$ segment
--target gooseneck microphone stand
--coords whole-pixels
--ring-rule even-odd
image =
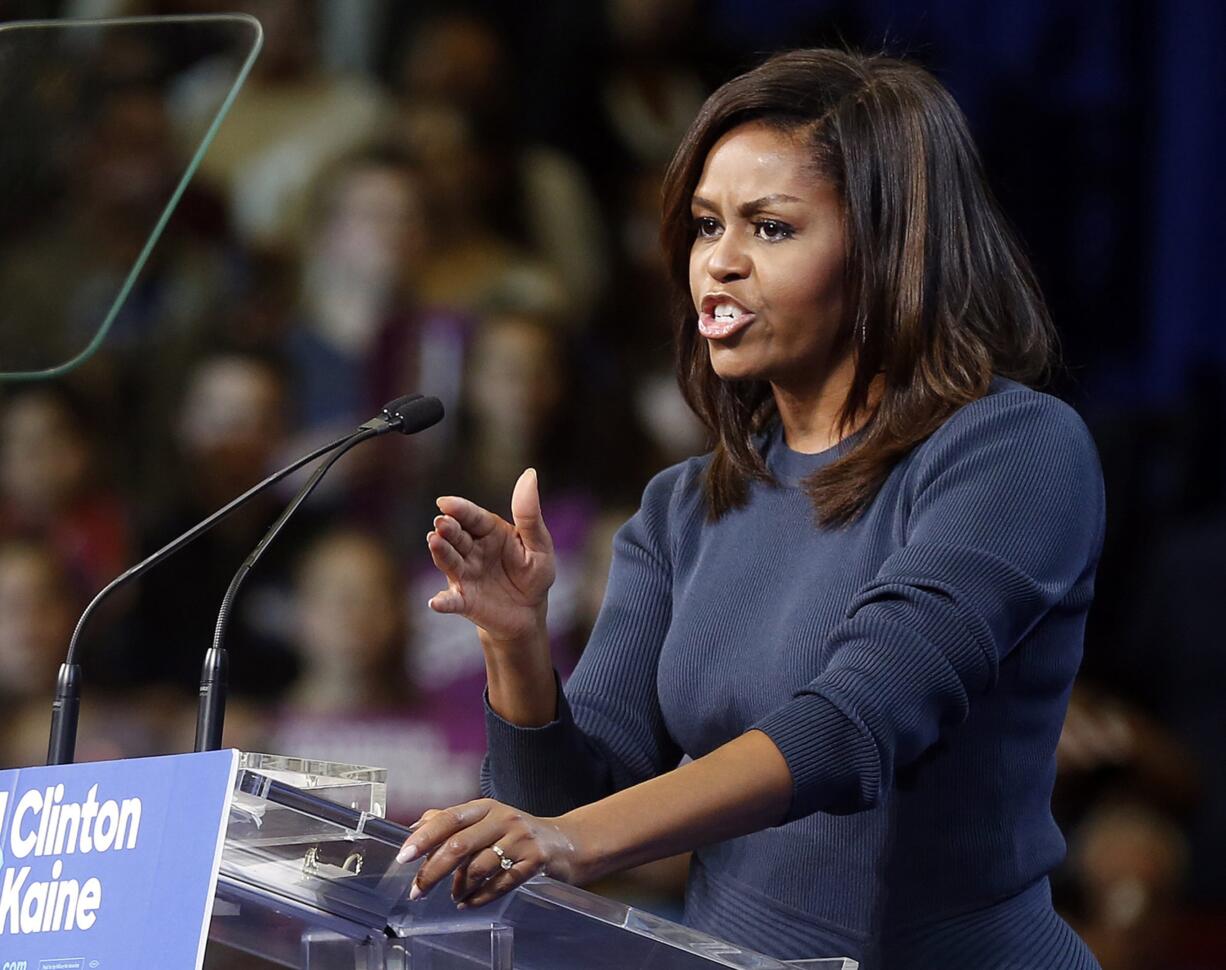
[[[215,628],[212,646],[206,652],[201,672],[195,745],[195,752],[216,750],[221,747],[227,691],[229,656],[224,647],[224,638],[236,596],[248,574],[291,517],[311,493],[331,467],[348,451],[369,438],[394,430],[406,434],[412,434],[436,424],[443,416],[443,406],[437,398],[417,395],[399,399],[388,405],[380,418],[367,423],[316,469],[237,570],[222,600]]]

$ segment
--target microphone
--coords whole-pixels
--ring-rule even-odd
[[[196,752],[220,749],[223,731],[229,660],[223,644],[226,629],[237,593],[251,570],[293,514],[315,488],[326,473],[346,452],[369,438],[394,430],[407,435],[417,433],[438,423],[444,416],[443,405],[438,398],[414,394],[391,401],[379,415],[364,424],[317,468],[240,566],[225,593],[219,610],[212,646],[207,650],[202,666],[199,694],[195,748]]]
[[[397,398],[385,405],[380,414],[359,426],[359,430],[378,428],[380,434],[393,430],[407,435],[417,433],[430,427],[442,420],[444,413],[443,405],[438,398],[415,393]]]
[[[400,429],[422,420],[421,415],[432,410],[430,405],[419,405],[417,401],[435,401],[438,415],[430,424],[442,418],[442,407],[437,400],[415,394],[394,399],[381,412],[356,430],[323,445],[261,481],[173,540],[115,578],[94,596],[79,618],[69,643],[65,661],[59,669],[53,703],[47,761],[48,765],[70,764],[74,758],[79,716],[81,671],[76,659],[79,641],[86,624],[97,608],[115,589],[143,575],[153,567],[197,539],[254,497],[316,459],[345,446],[358,436],[369,437]]]

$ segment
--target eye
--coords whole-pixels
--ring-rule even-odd
[[[790,238],[794,235],[793,227],[781,221],[768,219],[754,223],[756,236],[768,242],[775,242]]]
[[[708,216],[701,216],[693,218],[694,227],[696,238],[713,238],[719,234],[721,228],[718,220]]]

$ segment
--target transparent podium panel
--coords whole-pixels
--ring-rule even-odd
[[[240,759],[219,876],[240,885],[259,888],[312,908],[381,930],[392,920],[394,908],[404,905],[415,868],[397,864],[394,858],[408,831],[383,819],[387,776],[383,769],[246,753]]]
[[[266,755],[243,754],[237,775],[210,932],[210,945],[259,958],[262,965],[329,970],[454,970],[478,968],[557,970],[583,967],[593,970],[706,970],[714,967],[779,970],[791,965],[706,935],[620,903],[539,876],[490,905],[459,912],[450,897],[447,879],[418,901],[408,901],[408,891],[419,862],[401,865],[394,858],[409,830],[383,818],[386,774],[380,769]],[[855,970],[853,961],[836,958],[803,962],[811,970]]]
[[[635,908],[545,877],[536,877],[508,895],[476,911],[456,913],[446,881],[410,907],[406,919],[392,927],[399,936],[410,939],[414,933],[436,934],[440,926],[461,927],[482,922],[509,927],[513,932],[514,967],[547,969],[581,967],[590,970],[621,970],[627,968],[673,968],[699,970],[715,967],[733,967],[745,970],[781,970],[792,965],[680,925]],[[812,970],[855,970],[856,962],[840,958],[804,961],[803,966]]]

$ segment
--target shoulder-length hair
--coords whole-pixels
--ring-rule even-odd
[[[848,309],[839,340],[852,342],[855,374],[838,422],[842,433],[868,414],[854,447],[805,481],[820,522],[832,526],[850,523],[866,509],[897,462],[936,430],[958,408],[984,395],[994,374],[1033,384],[1045,376],[1055,357],[1056,339],[1034,275],[988,187],[964,117],[949,93],[925,69],[896,59],[831,50],[798,50],[774,56],[755,69],[724,84],[709,97],[679,147],[665,175],[661,237],[677,297],[676,330],[677,372],[682,393],[716,441],[704,482],[709,514],[713,519],[746,502],[750,480],[773,481],[754,440],[778,416],[769,385],[763,381],[723,381],[713,371],[689,293],[688,266],[695,230],[690,203],[708,154],[721,135],[752,120],[805,139],[817,176],[830,182],[841,195],[845,237],[844,304]]]

